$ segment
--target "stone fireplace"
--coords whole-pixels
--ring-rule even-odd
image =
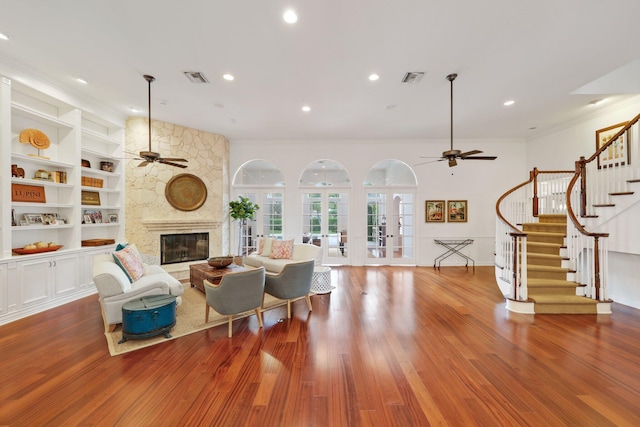
[[[146,262],[153,264],[161,264],[161,235],[192,233],[208,233],[208,253],[210,257],[230,254],[228,206],[229,198],[229,144],[224,136],[152,120],[152,150],[158,152],[164,157],[181,157],[188,160],[187,168],[183,169],[163,164],[155,163],[138,168],[139,160],[131,159],[126,162],[126,189],[125,230],[126,240],[136,244]],[[172,177],[184,173],[196,175],[206,184],[207,198],[201,207],[193,211],[176,210],[165,198],[165,186]],[[134,117],[127,120],[125,143],[127,152],[134,153],[148,149],[147,118]],[[197,260],[163,265],[164,269],[180,280],[189,278],[189,266]]]

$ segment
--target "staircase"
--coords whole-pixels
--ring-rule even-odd
[[[574,169],[542,171],[535,168],[529,172],[529,179],[517,185],[502,195],[496,203],[496,232],[495,261],[496,281],[506,300],[506,308],[510,311],[522,313],[578,313],[611,314],[608,278],[609,232],[619,235],[622,231],[619,222],[623,212],[636,206],[640,201],[632,187],[640,181],[640,113],[623,127],[588,158],[582,157],[574,162]],[[625,147],[619,151],[614,147]]]
[[[568,261],[563,259],[562,255],[567,227],[567,216],[562,214],[547,214],[538,216],[538,222],[525,223],[522,227],[527,236],[527,259],[528,297],[530,301],[534,303],[534,313],[561,314],[597,314],[597,300],[577,295],[576,288],[584,287],[566,279],[572,272],[562,265]]]

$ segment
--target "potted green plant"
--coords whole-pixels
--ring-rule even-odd
[[[238,256],[242,256],[242,243],[244,235],[243,231],[244,231],[247,220],[252,219],[255,213],[260,207],[247,198],[239,195],[239,200],[236,200],[229,202],[229,214],[233,220],[237,220],[239,225],[238,242]]]

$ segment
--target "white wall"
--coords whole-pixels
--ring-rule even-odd
[[[285,236],[299,239],[301,234],[301,200],[299,196],[298,183],[301,173],[309,163],[321,159],[330,159],[341,163],[351,176],[351,184],[349,240],[352,265],[363,265],[366,258],[366,192],[363,183],[368,170],[378,162],[387,159],[396,159],[404,162],[414,169],[418,182],[416,194],[416,260],[418,265],[433,265],[434,258],[444,251],[442,247],[434,244],[434,239],[474,239],[474,244],[465,249],[464,253],[474,259],[477,265],[494,265],[495,204],[499,196],[512,187],[528,178],[528,174],[525,164],[525,141],[520,139],[500,140],[455,140],[454,147],[463,151],[482,149],[486,155],[497,155],[498,159],[494,161],[459,161],[457,167],[449,168],[446,162],[438,162],[412,167],[418,163],[426,161],[419,156],[439,157],[449,146],[449,140],[418,140],[262,141],[230,140],[230,171],[233,176],[239,167],[247,161],[258,159],[268,160],[280,168],[286,179],[285,204]],[[423,201],[427,200],[468,200],[468,223],[425,223]],[[464,260],[453,255],[441,265],[464,265]]]
[[[589,157],[595,152],[596,146],[595,131],[600,129],[630,120],[640,113],[640,96],[619,105],[612,105],[587,119],[578,122],[567,124],[561,128],[538,137],[528,138],[526,146],[526,164],[529,171],[536,166],[541,170],[574,170],[574,162],[582,156]]]
[[[596,150],[595,131],[600,129],[633,119],[640,111],[640,96],[627,103],[611,106],[588,119],[568,125],[561,129],[528,140],[526,146],[526,168],[531,169],[535,166],[542,170],[574,170],[574,162],[581,156],[590,157]],[[640,240],[640,228],[635,225],[640,208],[635,206],[610,223],[607,230],[602,230],[610,233],[609,242],[609,297],[617,302],[640,309],[640,286],[638,280],[640,273],[640,257],[638,249]]]

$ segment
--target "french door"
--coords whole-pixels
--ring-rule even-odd
[[[414,192],[381,191],[381,192],[367,192],[367,264],[415,264],[414,250],[415,242],[415,213]]]
[[[240,245],[240,254],[247,255],[256,250],[258,238],[265,237],[269,237],[281,239],[283,235],[283,200],[284,194],[281,192],[274,192],[267,190],[244,191],[237,196],[242,196],[259,205],[259,209],[251,220],[247,220],[242,226],[235,224],[236,248]]]
[[[311,243],[322,248],[323,258],[322,262],[328,264],[349,264],[348,220],[349,202],[349,193],[345,191],[340,191],[324,189],[320,190],[315,189],[310,192],[303,192],[302,223],[303,242]]]

